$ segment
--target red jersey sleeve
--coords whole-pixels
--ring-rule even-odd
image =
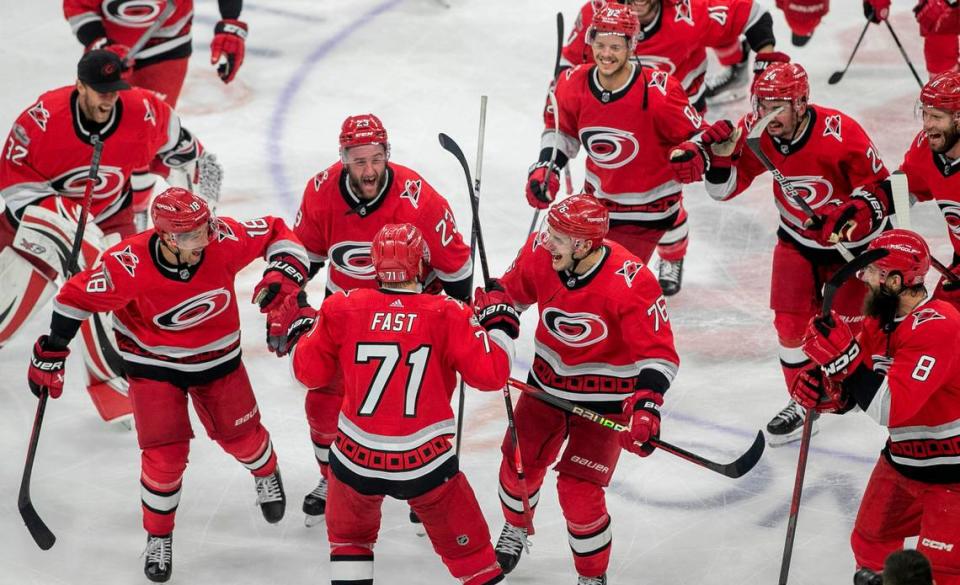
[[[573,26],[562,48],[560,63],[561,67],[570,67],[593,62],[592,55],[586,41],[586,33],[592,22],[594,11],[594,1],[588,1],[581,8]]]
[[[888,177],[889,173],[882,161],[876,147],[858,122],[845,114],[842,118],[843,130],[843,144],[842,157],[838,162],[841,174],[849,178],[849,182],[854,188],[875,186]]]
[[[310,179],[304,189],[300,208],[296,217],[294,231],[304,246],[311,262],[318,265],[326,261],[328,256],[330,243],[320,227],[327,225],[322,200],[321,188],[329,181],[337,180],[331,177],[328,170],[324,170]]]
[[[958,335],[956,323],[938,314],[936,318],[916,322],[914,316],[908,316],[899,326],[913,328],[904,343],[896,351],[887,373],[886,385],[889,389],[889,413],[888,426],[897,427],[915,416],[934,393],[948,382],[951,375],[956,369]]]
[[[544,120],[545,126],[541,141],[541,149],[548,149],[556,145],[559,152],[571,159],[575,157],[580,147],[577,114],[579,107],[579,97],[577,93],[576,82],[582,78],[578,75],[576,80],[570,82],[573,75],[588,65],[580,65],[562,72],[557,81],[556,96],[559,111],[555,113],[551,107],[544,108]],[[559,127],[555,124],[559,119]],[[559,135],[555,132],[559,128]]]
[[[430,252],[430,266],[437,272],[440,279],[447,282],[460,280],[472,274],[471,251],[458,230],[454,216],[448,202],[423,180],[421,187],[422,195],[427,203],[421,211],[418,220],[424,226],[421,230]]]
[[[43,131],[27,112],[40,106],[36,104],[21,114],[15,122],[4,144],[0,161],[0,193],[5,199],[20,200],[32,200],[57,193],[50,183],[51,177],[47,177],[38,169],[43,167],[42,161],[38,160],[41,155],[42,148],[37,147],[41,141]],[[36,148],[31,148],[32,143]]]
[[[641,369],[638,379],[638,389],[654,390],[661,393],[665,392],[675,377],[679,366],[679,358],[676,350],[665,299],[651,273],[645,275],[639,287],[635,282],[637,293],[626,299],[621,305],[621,320],[624,332],[630,332],[625,336],[632,354],[638,357],[641,363]]]
[[[297,237],[282,219],[270,215],[245,221],[238,221],[231,218],[218,218],[223,224],[220,229],[223,230],[218,237],[222,243],[228,242],[235,250],[232,255],[237,272],[257,258],[269,259],[277,255],[287,254],[296,258],[306,267],[308,262],[305,250]]]
[[[323,301],[312,329],[301,337],[292,351],[290,364],[295,379],[308,389],[321,389],[326,387],[339,369],[337,354],[339,350],[339,337],[330,330],[335,324],[334,314],[337,305],[345,298],[342,292],[337,292]]]
[[[525,309],[537,301],[535,282],[533,274],[534,254],[538,246],[536,239],[538,234],[535,232],[529,236],[506,273],[498,280],[521,310]]]
[[[454,299],[447,299],[445,321],[448,333],[445,346],[447,363],[460,374],[468,385],[479,390],[499,390],[505,385],[510,375],[513,349],[512,341],[504,334],[498,331],[488,332],[480,326],[469,307]]]
[[[715,200],[727,200],[737,196],[749,187],[756,177],[764,173],[766,169],[760,161],[746,145],[746,137],[757,117],[749,113],[737,122],[742,134],[734,152],[741,152],[740,157],[735,160],[729,172],[722,170],[719,179],[716,172],[707,171],[704,182],[707,193]]]
[[[649,77],[648,90],[651,94],[653,99],[659,98],[660,104],[657,113],[657,121],[656,128],[664,148],[670,149],[701,131],[703,123],[702,117],[690,103],[686,93],[678,80],[661,71],[646,69],[644,74]]]
[[[925,142],[925,134],[921,131],[914,139],[903,160],[900,166],[900,170],[906,174],[908,183],[908,191],[920,201],[929,201],[935,198],[926,180],[922,162],[918,157],[921,156],[931,156],[928,149],[920,150],[919,145]]]
[[[708,16],[703,32],[704,47],[723,48],[736,43],[749,27],[753,25],[766,10],[752,0],[707,0],[707,7]]]
[[[132,253],[129,246],[125,246],[121,244],[104,252],[99,263],[74,275],[65,282],[55,299],[54,311],[75,320],[84,320],[93,313],[109,312],[122,308],[137,295],[131,266],[136,266],[137,259]]]

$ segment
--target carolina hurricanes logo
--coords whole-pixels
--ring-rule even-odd
[[[655,55],[636,55],[636,59],[643,65],[657,70],[661,72],[665,72],[669,74],[674,74],[676,71],[676,65],[667,57]],[[663,77],[663,87],[658,86],[658,88],[665,92],[665,77]]]
[[[694,22],[692,16],[692,12],[690,4],[690,0],[679,0],[675,5],[676,14],[675,15],[675,22],[684,22],[693,27]]]
[[[375,271],[370,254],[371,246],[370,242],[343,241],[330,248],[329,257],[334,268],[339,271],[351,277],[363,280],[371,280],[375,278]]]
[[[556,308],[546,308],[541,315],[541,321],[551,335],[565,344],[572,347],[584,347],[600,342],[608,336],[608,329],[604,321],[597,315],[585,312],[577,313],[568,313]]]
[[[636,138],[630,133],[615,128],[599,127],[590,127],[581,129],[580,134],[581,141],[590,157],[598,167],[611,169],[624,166],[633,160],[637,155],[639,148]]]
[[[407,179],[405,182],[403,191],[400,196],[400,198],[409,200],[412,205],[415,209],[418,209],[418,205],[421,192],[422,182],[420,179],[412,180]]]
[[[154,317],[153,322],[161,328],[166,330],[177,331],[193,327],[218,315],[228,308],[231,302],[231,293],[223,287],[215,290],[205,292],[186,300],[165,312]]]
[[[823,133],[824,137],[830,136],[834,137],[837,141],[842,143],[841,126],[841,119],[840,115],[834,115],[832,116],[826,116],[824,123],[825,125]]]
[[[926,322],[934,320],[941,320],[946,318],[940,314],[933,308],[924,308],[917,311],[912,314],[914,321],[912,329],[917,329],[917,327]]]
[[[820,176],[793,176],[785,178],[792,185],[797,192],[799,196],[809,204],[811,208],[816,209],[830,201],[833,193],[833,188],[832,183]],[[795,202],[793,198],[789,197],[784,194],[784,199],[792,209],[801,210],[800,206]]]
[[[122,169],[118,167],[101,165],[98,172],[98,177],[93,190],[93,199],[97,200],[110,199],[115,197],[121,193],[125,180]],[[82,196],[86,187],[89,170],[88,165],[72,169],[55,178],[50,182],[53,189],[59,193],[68,196]]]
[[[102,6],[104,15],[112,22],[126,27],[141,28],[149,27],[162,11],[166,1],[162,0],[104,0]]]
[[[951,201],[939,201],[938,203],[949,230],[953,237],[960,238],[960,203]]]
[[[105,77],[109,77],[116,73],[117,69],[114,63],[110,62],[104,64],[101,68],[101,75]]]
[[[128,273],[131,277],[135,276],[135,270],[139,262],[139,258],[132,252],[131,248],[128,244],[123,250],[115,252],[111,254]]]
[[[49,111],[45,109],[43,102],[41,100],[27,111],[28,114],[39,127],[41,131],[45,131],[50,117]]]
[[[318,174],[314,176],[314,185],[315,191],[319,191],[322,183],[326,181],[328,177],[328,171],[325,170]]]
[[[651,72],[650,81],[648,87],[656,88],[660,91],[662,95],[666,95],[666,88],[668,76],[668,72],[657,70]]]
[[[626,260],[623,265],[615,274],[619,275],[623,277],[628,287],[632,289],[632,283],[639,272],[643,265],[642,263],[629,260]]]

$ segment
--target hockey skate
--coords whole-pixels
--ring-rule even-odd
[[[707,78],[705,82],[706,87],[704,94],[707,104],[714,106],[732,102],[748,96],[749,92],[748,83],[750,79],[747,69],[748,62],[746,60],[728,67],[724,67]]]
[[[606,573],[598,577],[592,577],[578,576],[578,580],[577,585],[607,585]]]
[[[791,399],[790,402],[767,424],[767,443],[772,447],[780,446],[797,440],[801,437],[806,409]],[[811,436],[818,432],[818,423],[819,413],[813,412],[814,419]]]
[[[683,272],[683,258],[676,261],[668,261],[661,258],[658,265],[658,281],[665,296],[672,296],[677,294],[681,288]]]
[[[495,547],[496,558],[502,569],[504,574],[508,574],[515,568],[519,561],[522,551],[530,545],[527,539],[527,529],[514,526],[507,522],[505,522],[501,533]]]
[[[144,568],[144,572],[149,581],[161,583],[169,580],[172,572],[172,534],[168,534],[163,536],[148,535],[146,548],[142,556],[146,557]]]
[[[305,515],[305,526],[309,528],[321,522],[324,519],[328,485],[326,478],[322,477],[317,486],[313,491],[306,495],[303,502],[302,509]]]
[[[262,514],[267,522],[272,524],[278,522],[283,518],[285,510],[285,495],[279,470],[278,468],[274,473],[264,477],[255,477],[257,497],[256,503],[260,506]]]
[[[409,520],[414,526],[415,533],[419,536],[422,537],[426,535],[426,531],[419,516],[411,509],[409,512]]]
[[[855,574],[853,579],[854,585],[882,585],[883,581],[882,575],[874,572],[866,568],[860,568]]]

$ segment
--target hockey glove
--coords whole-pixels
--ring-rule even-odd
[[[933,297],[953,304],[955,307],[960,308],[960,279],[953,281],[943,278],[938,284],[934,292]],[[953,274],[960,276],[960,265],[955,265],[949,268]]]
[[[624,414],[630,417],[630,428],[620,433],[618,438],[622,448],[643,457],[650,455],[657,448],[649,440],[659,438],[660,426],[660,407],[663,401],[663,395],[649,390],[640,390],[624,401]]]
[[[266,313],[285,301],[287,297],[298,292],[303,287],[307,280],[306,269],[299,260],[289,254],[280,254],[272,256],[260,282],[256,285],[253,295],[252,302],[258,305],[261,313]]]
[[[790,389],[790,396],[804,408],[813,409],[821,413],[829,413],[842,414],[852,409],[856,405],[851,393],[844,392],[840,384],[834,382],[829,378],[824,378],[823,373],[820,367],[814,367],[803,371],[795,378]]]
[[[706,167],[705,155],[701,146],[695,142],[690,141],[686,141],[676,146],[671,152],[669,164],[677,180],[684,184],[697,182],[702,180]]]
[[[516,339],[519,335],[519,315],[514,306],[512,300],[497,280],[492,280],[486,290],[479,287],[475,290],[473,308],[480,325],[487,330],[499,329],[504,332],[512,339]]]
[[[530,167],[525,192],[526,197],[529,205],[537,209],[547,209],[560,189],[560,168],[549,161],[539,161]]]
[[[868,191],[861,190],[854,193],[850,201],[831,208],[822,217],[822,225],[816,239],[822,246],[829,246],[839,242],[855,242],[863,239],[879,227],[885,216],[885,208],[877,197]]]
[[[957,10],[958,4],[958,0],[921,0],[913,10],[917,21],[920,26],[921,34],[940,33],[940,29],[944,21],[953,15],[952,11]]]
[[[302,290],[295,295],[289,295],[273,310],[268,313],[267,320],[267,340],[268,350],[280,357],[287,355],[301,336],[312,328],[318,312],[308,304],[306,292]]]
[[[780,62],[787,63],[791,61],[790,56],[782,52],[776,51],[769,51],[756,53],[753,67],[754,81],[758,78],[761,73],[771,64]]]
[[[64,385],[65,363],[70,351],[67,347],[51,342],[50,337],[42,334],[36,341],[33,350],[30,366],[28,372],[28,386],[37,398],[44,389],[48,390],[50,398],[56,399],[60,397]]]
[[[825,318],[818,316],[811,319],[804,338],[802,349],[807,356],[822,367],[825,374],[837,381],[842,380],[852,373],[862,361],[862,354],[861,349],[848,324],[842,321],[835,311],[831,311],[830,315]]]
[[[889,12],[891,0],[863,0],[863,10],[865,18],[870,21],[877,24],[887,19]]]
[[[248,29],[246,23],[233,19],[225,19],[218,22],[215,27],[213,39],[211,45],[211,64],[217,66],[217,72],[223,83],[230,83],[235,77],[237,72],[242,65],[245,53],[245,41]]]
[[[730,168],[735,160],[739,158],[742,145],[739,140],[743,130],[728,120],[719,120],[705,130],[701,136],[701,144],[705,147],[709,146],[710,160],[710,168]]]

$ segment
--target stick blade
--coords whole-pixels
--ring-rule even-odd
[[[844,75],[844,71],[837,71],[830,75],[828,80],[828,84],[833,85],[839,83],[842,79]]]
[[[56,541],[56,537],[39,516],[28,496],[25,498],[21,497],[18,503],[18,507],[22,518],[33,539],[40,549],[45,550],[52,548]]]
[[[732,478],[738,478],[744,475],[754,468],[761,458],[765,449],[766,443],[763,431],[759,431],[754,441],[750,448],[736,460],[726,466],[728,473],[723,474]]]
[[[442,132],[438,134],[439,144],[440,142],[441,147],[455,155],[459,159],[465,159],[461,149],[455,141],[445,133]]]

